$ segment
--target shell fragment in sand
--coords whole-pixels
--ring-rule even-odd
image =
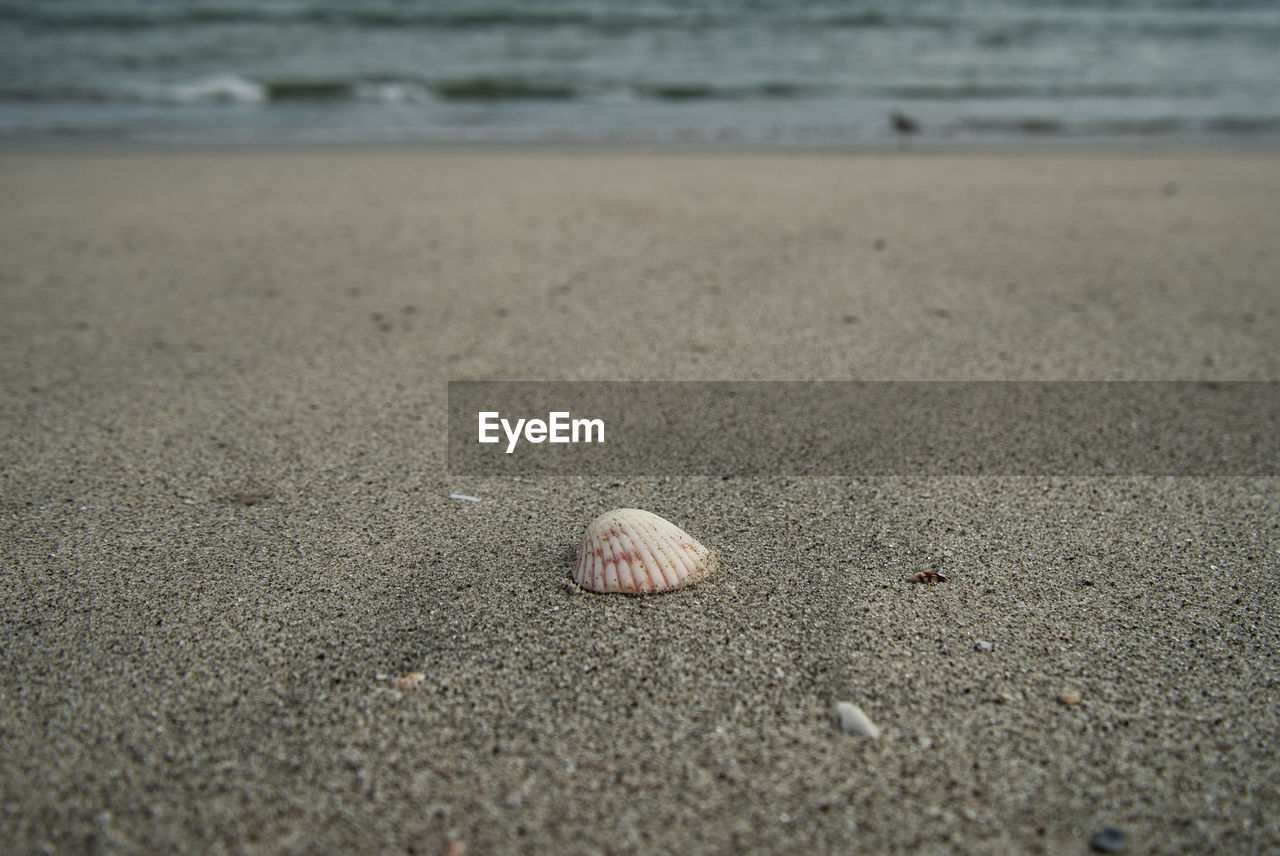
[[[836,703],[835,710],[841,728],[844,733],[866,737],[874,739],[879,737],[880,730],[859,707],[849,702],[841,701]]]

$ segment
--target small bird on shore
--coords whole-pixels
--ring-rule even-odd
[[[920,124],[916,119],[904,113],[897,111],[893,111],[890,116],[890,123],[892,128],[899,136],[904,146],[913,135],[920,131]]]

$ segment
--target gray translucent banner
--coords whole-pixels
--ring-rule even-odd
[[[1217,382],[586,382],[450,381],[448,472],[460,475],[987,475],[1275,475],[1280,473],[1280,383],[1269,381]]]

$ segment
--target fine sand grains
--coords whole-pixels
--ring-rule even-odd
[[[446,382],[451,379],[1277,379],[1280,335],[1280,159],[1269,153],[782,153],[490,152],[314,149],[302,151],[0,153],[0,838],[15,852],[785,853],[1076,853],[1119,842],[1130,852],[1269,852],[1280,849],[1278,595],[1280,495],[1275,477],[785,477],[464,478],[446,473]],[[568,579],[584,522],[615,507],[649,508],[725,554],[722,570],[693,587],[645,598],[588,595]],[[831,706],[851,701],[884,730],[876,740],[843,734]]]

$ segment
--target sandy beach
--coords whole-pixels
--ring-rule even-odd
[[[448,380],[1280,380],[1280,155],[1261,151],[804,153],[329,149],[269,150],[2,152],[0,161],[0,836],[17,853],[724,853],[1079,853],[1117,839],[1128,853],[1280,853],[1280,481],[1275,477],[534,477],[450,477],[445,466]],[[593,516],[622,505],[662,514],[725,556],[719,575],[689,590],[647,597],[585,595],[567,580],[578,539]],[[874,741],[841,733],[831,709],[841,699],[858,704],[883,731]],[[934,566],[948,581],[927,586],[910,578]]]

